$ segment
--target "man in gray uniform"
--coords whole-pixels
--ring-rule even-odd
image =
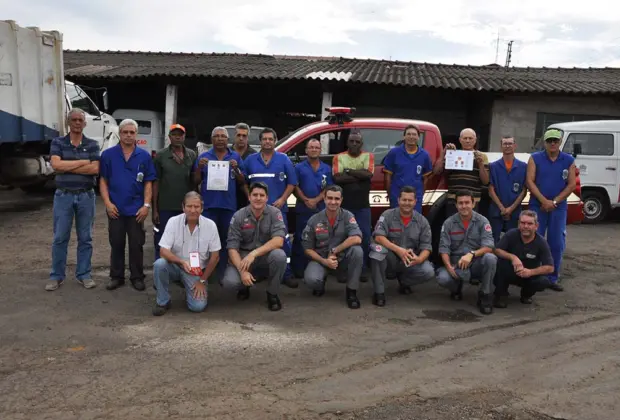
[[[494,242],[491,226],[488,219],[473,210],[474,200],[472,193],[468,191],[457,191],[456,196],[457,213],[446,219],[442,227],[439,246],[439,250],[444,266],[438,270],[437,279],[440,285],[450,290],[452,300],[462,300],[462,287],[464,281],[471,281],[472,276],[481,280],[477,304],[481,312],[486,315],[491,314],[493,310],[493,301],[491,296],[494,276],[496,271],[497,257],[493,254]]]
[[[325,198],[326,208],[310,218],[302,234],[302,244],[305,254],[311,259],[304,272],[304,283],[313,290],[314,296],[322,296],[325,291],[325,277],[329,271],[341,271],[346,270],[346,301],[349,308],[357,309],[361,306],[356,294],[359,287],[361,273],[363,268],[363,251],[359,245],[362,243],[362,233],[353,214],[349,211],[341,208],[343,189],[337,185],[329,185],[325,191]]]
[[[416,189],[410,186],[405,186],[399,191],[398,207],[387,210],[380,217],[376,225],[370,247],[370,260],[374,287],[373,304],[380,306],[385,306],[385,283],[388,271],[399,279],[401,294],[411,294],[411,286],[429,281],[435,276],[433,265],[428,260],[432,250],[432,237],[430,225],[424,216],[414,210],[416,203]]]
[[[286,230],[280,210],[267,204],[268,196],[268,186],[261,182],[250,184],[249,193],[250,204],[236,212],[231,220],[227,241],[229,261],[221,283],[224,288],[238,291],[237,297],[241,300],[248,300],[250,293],[250,288],[256,281],[255,276],[267,275],[268,280],[267,295],[267,304],[270,311],[279,311],[282,306],[278,296],[278,292],[287,264],[287,258],[285,253],[282,249]]]

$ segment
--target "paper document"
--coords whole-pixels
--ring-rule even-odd
[[[452,170],[473,170],[474,160],[474,151],[452,150],[446,150],[446,156],[445,169]]]
[[[228,187],[230,178],[230,165],[229,161],[208,161],[207,190],[220,191],[228,191]]]

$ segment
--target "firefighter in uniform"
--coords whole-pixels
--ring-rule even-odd
[[[314,296],[322,296],[325,291],[325,278],[328,272],[345,271],[346,279],[346,301],[349,308],[357,309],[361,306],[357,296],[363,264],[363,252],[360,246],[362,242],[362,233],[353,214],[349,211],[341,208],[342,198],[342,187],[335,185],[326,187],[325,194],[326,209],[312,216],[304,229],[302,236],[302,245],[307,256],[311,259],[304,272],[304,283],[313,290]]]
[[[373,283],[374,287],[373,304],[384,307],[386,302],[384,291],[387,271],[399,278],[401,294],[411,294],[411,286],[427,282],[435,276],[434,269],[428,259],[432,251],[432,237],[430,225],[424,216],[413,210],[416,206],[416,189],[410,186],[406,186],[400,189],[397,208],[386,210],[380,217],[376,225],[370,247],[370,256]]]
[[[472,277],[480,278],[480,285],[477,304],[482,314],[491,314],[493,310],[492,288],[496,270],[497,258],[493,253],[494,243],[491,226],[488,219],[473,210],[474,204],[474,197],[470,191],[457,191],[456,196],[456,203],[458,213],[446,219],[442,227],[439,246],[439,250],[444,266],[439,269],[437,275],[438,283],[443,287],[450,289],[452,300],[462,300],[462,287],[464,281],[471,281]]]
[[[573,156],[560,151],[562,132],[556,129],[550,129],[544,133],[545,150],[533,153],[528,162],[526,183],[531,193],[529,208],[537,213],[539,224],[538,232],[541,236],[545,236],[550,247],[554,263],[554,272],[548,277],[552,284],[550,289],[561,292],[563,288],[558,282],[560,267],[565,246],[567,211],[568,207],[566,200],[574,190],[576,186],[576,171]]]
[[[256,281],[256,277],[266,274],[268,279],[267,296],[267,306],[272,311],[277,311],[281,309],[281,303],[278,295],[279,287],[286,269],[286,255],[282,248],[286,231],[281,211],[275,207],[266,204],[268,199],[268,187],[263,183],[259,182],[251,184],[249,189],[250,205],[236,212],[232,218],[228,233],[227,243],[229,263],[222,280],[222,286],[227,289],[237,290],[237,296],[239,300],[248,300],[250,293],[250,288]]]
[[[275,151],[275,145],[277,138],[275,131],[270,128],[264,128],[259,135],[261,146],[260,153],[251,154],[244,161],[248,181],[251,183],[260,181],[267,185],[269,193],[267,204],[277,207],[281,212],[286,230],[283,249],[289,259],[292,249],[288,234],[288,206],[287,201],[297,184],[297,178],[294,166],[286,154]],[[290,267],[287,263],[286,272],[282,282],[289,287],[294,288],[298,287],[297,280],[293,278]]]
[[[308,260],[304,252],[301,244],[302,240],[302,233],[311,216],[317,213],[325,208],[324,196],[325,194],[325,188],[333,183],[332,175],[330,166],[320,161],[319,156],[321,152],[321,142],[316,138],[311,138],[306,145],[306,153],[307,159],[294,167],[297,175],[298,184],[295,188],[295,194],[297,198],[295,209],[296,214],[295,233],[292,250],[291,264],[294,276],[298,278],[303,278],[303,273],[308,263]]]

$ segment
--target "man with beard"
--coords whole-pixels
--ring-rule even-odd
[[[319,156],[321,152],[321,142],[316,138],[311,138],[306,145],[306,153],[307,159],[294,167],[297,175],[298,184],[295,188],[295,194],[297,198],[295,210],[296,214],[295,233],[293,244],[291,265],[296,278],[303,278],[303,273],[308,263],[308,260],[304,253],[302,245],[302,233],[306,226],[311,216],[324,209],[325,205],[324,199],[326,187],[333,184],[333,181],[330,166],[320,161]]]
[[[105,205],[109,224],[109,238],[111,250],[110,280],[106,288],[111,291],[125,284],[125,253],[126,237],[128,237],[130,278],[132,286],[139,291],[145,290],[144,274],[143,248],[145,241],[144,222],[151,206],[152,190],[152,183],[156,178],[156,172],[151,155],[143,149],[136,147],[136,137],[139,126],[135,120],[126,119],[119,123],[120,143],[102,152],[100,170],[100,194]]]
[[[325,279],[328,272],[341,272],[346,279],[346,301],[349,308],[357,309],[361,306],[356,294],[359,284],[363,261],[363,252],[360,246],[362,233],[358,226],[354,216],[350,211],[341,208],[342,196],[342,188],[336,185],[326,187],[325,194],[326,208],[310,218],[302,233],[302,244],[306,254],[311,260],[305,270],[304,275],[304,283],[313,290],[313,295],[321,297],[325,292]]]
[[[495,290],[494,307],[499,308],[507,308],[505,298],[508,294],[508,288],[511,283],[521,287],[521,304],[531,304],[533,295],[537,292],[542,291],[551,286],[551,282],[546,276],[553,273],[554,267],[550,249],[547,242],[536,232],[539,226],[536,211],[526,210],[519,215],[519,224],[517,229],[512,229],[503,236],[494,251],[498,258],[497,271],[495,279]]]
[[[479,278],[480,282],[477,305],[482,313],[486,315],[491,314],[493,309],[493,302],[491,296],[496,269],[497,257],[493,254],[494,242],[490,223],[486,218],[473,210],[474,204],[474,198],[472,193],[468,191],[459,191],[455,194],[458,213],[448,218],[442,226],[439,248],[439,252],[444,266],[438,269],[437,278],[439,285],[448,289],[451,293],[451,299],[459,301],[463,299],[462,290],[464,281],[471,281],[472,277]]]
[[[240,156],[228,148],[228,133],[224,127],[215,127],[212,131],[211,137],[212,141],[212,148],[198,157],[194,166],[194,181],[199,187],[204,203],[203,216],[208,218],[215,222],[222,245],[220,253],[220,259],[218,267],[218,275],[223,275],[227,262],[226,240],[231,219],[237,208],[237,189],[246,189],[243,162]],[[228,168],[228,185],[226,190],[210,189],[209,184],[209,162],[227,162]]]
[[[375,228],[373,241],[370,246],[370,258],[374,288],[373,304],[380,306],[385,306],[385,282],[388,271],[398,278],[402,294],[411,294],[411,286],[424,283],[432,279],[435,275],[433,266],[428,260],[432,250],[432,237],[430,225],[423,215],[414,210],[416,206],[416,189],[410,186],[403,186],[398,197],[398,207],[387,210],[380,217]]]
[[[222,286],[227,289],[237,291],[237,297],[240,301],[249,299],[250,289],[256,282],[256,277],[266,274],[268,279],[267,294],[267,300],[268,310],[277,311],[282,307],[278,294],[279,288],[287,266],[286,255],[282,248],[286,231],[281,212],[278,208],[267,204],[269,194],[267,185],[261,182],[251,183],[249,190],[250,205],[236,212],[231,220],[228,235],[227,243],[229,263],[222,280]]]
[[[562,132],[556,129],[550,129],[544,133],[545,150],[533,153],[528,161],[527,176],[527,186],[531,193],[529,207],[537,213],[539,222],[538,233],[544,237],[545,235],[551,251],[554,263],[554,272],[548,277],[552,284],[550,288],[555,291],[563,291],[563,287],[559,283],[559,275],[565,244],[567,212],[568,206],[566,199],[576,189],[576,169],[573,156],[560,151]]]
[[[172,217],[182,214],[182,202],[186,193],[193,190],[193,184],[191,174],[196,156],[196,152],[184,146],[186,129],[181,124],[173,124],[170,128],[169,133],[170,145],[158,151],[153,161],[157,172],[157,179],[153,183],[153,205],[152,220],[154,227],[154,238],[155,262],[160,256],[160,250],[159,243],[168,221]]]

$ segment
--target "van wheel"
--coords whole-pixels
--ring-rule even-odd
[[[583,222],[590,224],[597,223],[604,220],[609,210],[609,202],[607,198],[603,193],[596,191],[584,191],[582,195],[582,200],[584,203],[584,218]]]

